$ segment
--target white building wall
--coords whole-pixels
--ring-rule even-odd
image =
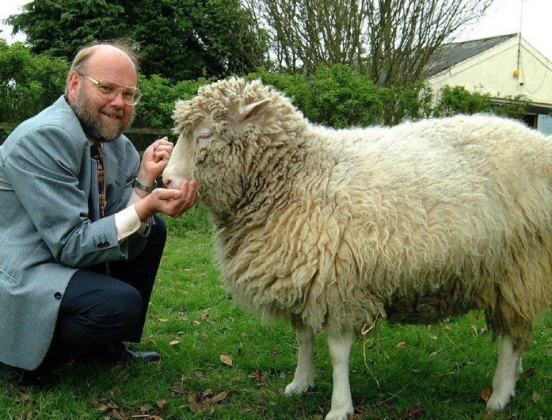
[[[537,106],[552,107],[552,63],[525,41],[521,38],[521,45],[517,36],[506,42],[467,60],[428,79],[429,84],[437,95],[443,86],[464,86],[468,91],[488,94],[497,98],[523,96]],[[552,135],[550,119],[539,116],[537,129]],[[516,70],[520,71],[518,78],[513,74]]]
[[[519,92],[530,99],[533,104],[549,106],[552,104],[552,63],[531,46],[522,40],[519,71],[520,69],[519,86]]]

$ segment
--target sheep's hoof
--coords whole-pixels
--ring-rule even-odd
[[[354,414],[354,410],[353,406],[349,406],[351,407],[338,409],[333,409],[329,412],[325,418],[325,420],[347,420],[349,415],[353,415]]]
[[[295,394],[299,395],[304,393],[310,389],[313,388],[313,384],[305,383],[300,383],[293,381],[293,382],[287,385],[284,391],[284,394],[289,396]]]
[[[509,392],[502,395],[499,395],[502,393],[494,392],[488,401],[486,405],[487,409],[494,411],[501,411],[505,409],[507,405],[511,402],[511,398],[514,397]]]

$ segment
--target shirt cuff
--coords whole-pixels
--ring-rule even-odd
[[[141,198],[133,189],[133,191],[129,200],[127,204],[127,207],[131,206],[141,200],[142,200],[142,196]]]
[[[141,231],[147,228],[147,224],[142,224],[134,207],[132,197],[129,201],[129,207],[128,207],[114,215],[117,232],[118,241],[121,242],[137,231]]]

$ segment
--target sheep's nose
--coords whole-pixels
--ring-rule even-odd
[[[172,182],[170,179],[166,179],[168,180],[164,180],[163,182],[166,188],[170,188],[170,186]]]

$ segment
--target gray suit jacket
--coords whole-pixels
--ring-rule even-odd
[[[90,156],[89,143],[78,120],[62,96],[53,105],[17,127],[0,147],[0,362],[30,370],[36,368],[43,359],[51,341],[61,300],[67,285],[76,270],[103,262],[130,258],[142,248],[147,234],[135,234],[119,246],[113,213],[123,209],[131,196],[133,180],[139,168],[139,155],[128,139],[123,136],[104,146],[107,202],[106,218],[98,218],[98,191],[96,163]]]

